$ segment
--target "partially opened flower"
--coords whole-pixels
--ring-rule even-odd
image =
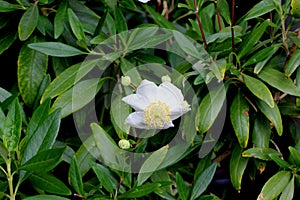
[[[138,0],[143,3],[146,3],[151,0]]]
[[[136,94],[132,94],[122,98],[122,100],[136,110],[132,113],[126,118],[125,123],[133,127],[143,129],[166,129],[174,126],[172,121],[178,118],[190,110],[190,106],[184,99],[182,92],[176,86],[169,82],[164,82],[158,86],[154,83],[147,80],[143,80],[136,90]]]

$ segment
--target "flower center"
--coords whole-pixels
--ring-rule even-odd
[[[160,101],[156,101],[158,102],[153,102],[149,105],[147,107],[144,112],[144,116],[146,124],[154,128],[163,128],[165,123],[170,121],[170,116],[171,114],[169,106],[164,103]]]

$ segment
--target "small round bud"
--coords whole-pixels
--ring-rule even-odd
[[[171,77],[170,79],[169,75],[164,75],[166,76],[162,76],[161,79],[162,82],[171,82]]]
[[[121,139],[118,143],[118,144],[121,149],[129,149],[131,145],[129,141],[125,139]]]
[[[124,86],[129,86],[131,83],[131,78],[128,76],[122,76],[121,79],[121,84]]]

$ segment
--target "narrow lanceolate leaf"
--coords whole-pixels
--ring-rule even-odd
[[[9,12],[14,11],[19,9],[23,9],[22,8],[20,5],[8,3],[7,1],[1,0],[0,1],[0,12]]]
[[[291,14],[295,17],[300,18],[300,2],[296,0],[292,0],[291,5],[292,8],[290,12],[291,12]]]
[[[274,104],[274,107],[272,108],[267,105],[267,104],[260,100],[258,100],[257,103],[257,105],[259,109],[272,123],[275,127],[277,131],[278,135],[280,135],[281,136],[283,132],[283,128],[281,115],[279,110],[277,104]]]
[[[257,4],[250,10],[248,12],[245,16],[244,20],[248,20],[256,18],[265,14],[277,8],[275,3],[272,3],[274,2],[269,0],[265,0],[263,1],[262,1]]]
[[[69,182],[70,184],[74,189],[77,193],[83,196],[85,195],[85,193],[83,189],[83,185],[82,178],[80,170],[76,156],[72,156],[74,157],[72,158],[69,170]]]
[[[36,98],[38,91],[39,87],[45,76],[47,70],[48,62],[48,56],[46,55],[31,49],[27,47],[27,43],[21,48],[20,53],[18,59],[18,69],[17,73],[18,77],[18,84],[19,88],[22,98],[27,105],[30,106],[33,104]],[[34,37],[29,41],[33,43],[40,41],[37,37]]]
[[[114,12],[115,18],[115,22],[116,28],[118,32],[119,33],[125,31],[129,30],[128,29],[127,25],[126,20],[120,8],[116,7],[115,8]]]
[[[271,148],[259,148],[256,147],[245,150],[242,154],[243,156],[244,157],[252,157],[267,161],[270,160],[270,155],[277,156],[281,156],[281,153]]]
[[[24,198],[24,200],[42,200],[40,199],[47,200],[70,200],[67,198],[54,195],[35,195],[37,196],[32,196]]]
[[[39,16],[37,3],[34,4],[26,10],[26,11],[22,16],[19,23],[18,28],[19,37],[21,41],[28,39],[35,29],[38,23],[38,20]]]
[[[19,102],[17,98],[15,98],[13,102],[11,104],[9,108],[9,111],[6,117],[4,122],[3,133],[2,137],[4,145],[9,152],[16,150],[16,149],[18,146],[21,134],[21,129],[22,121],[21,110]]]
[[[295,70],[299,67],[300,63],[300,58],[299,60],[300,54],[300,49],[296,49],[296,50],[292,55],[286,66],[285,71],[285,75],[289,77],[292,75]]]
[[[201,134],[206,133],[204,132],[208,131],[215,121],[221,110],[224,103],[226,99],[226,86],[220,85],[220,86],[207,94],[201,102],[199,108],[198,106],[197,115],[195,121],[196,126],[200,133]]]
[[[71,28],[73,33],[77,39],[77,40],[82,41],[84,41],[85,43],[86,39],[85,34],[83,30],[83,27],[80,21],[76,15],[73,11],[72,9],[68,8],[68,17]]]
[[[258,26],[254,28],[253,29],[249,36],[242,42],[241,47],[239,50],[238,57],[240,59],[248,54],[252,50],[254,46],[259,40],[265,31],[268,26],[272,24],[271,23],[270,20],[265,20],[263,23]]]
[[[22,165],[21,166],[19,169],[25,170],[31,172],[47,172],[51,170],[61,161],[60,159],[62,155],[65,150],[65,148],[61,148],[59,149],[51,149],[43,151],[40,152],[33,157]]]
[[[248,162],[248,158],[246,158],[242,157],[242,153],[243,149],[239,147],[241,146],[236,145],[236,146],[232,153],[230,163],[230,175],[231,181],[233,185],[236,190],[240,190],[241,189],[242,177],[246,168]]]
[[[64,31],[64,24],[67,18],[67,1],[62,1],[58,8],[57,12],[56,12],[54,20],[54,38],[57,39]]]
[[[69,57],[83,54],[87,54],[86,53],[69,45],[64,44],[59,42],[40,42],[38,43],[33,43],[28,45],[28,47],[35,50],[43,53],[47,55],[58,57]]]
[[[230,111],[230,117],[232,125],[241,147],[244,148],[247,146],[249,138],[249,116],[248,111],[249,113],[249,107],[247,103],[244,99],[240,90],[234,99],[234,100],[231,106]]]
[[[154,183],[146,183],[140,186],[135,187],[122,194],[118,196],[118,198],[123,199],[130,199],[137,198],[141,197],[146,196],[151,193],[158,190],[161,186],[161,184],[156,182]]]
[[[300,150],[299,152],[296,148],[289,146],[288,148],[290,152],[290,154],[289,161],[297,166],[300,166]]]
[[[274,199],[285,189],[289,182],[290,181],[291,173],[290,171],[279,171],[268,180],[263,187],[261,192],[258,197],[257,200],[272,200]]]
[[[198,178],[196,178],[194,185],[191,192],[191,196],[190,199],[193,200],[198,198],[206,189],[210,183],[215,173],[217,167],[217,163],[215,162],[212,164],[200,174]]]
[[[279,200],[292,200],[294,195],[294,176],[293,176],[289,183],[283,191],[281,195]]]
[[[0,42],[0,54],[1,54],[10,47],[13,43],[18,37],[18,36],[15,32],[11,32],[11,31],[3,34],[6,34],[2,36],[1,35]]]
[[[181,175],[177,172],[176,173],[176,184],[179,196],[179,198],[183,200],[187,200],[188,198],[188,193],[185,181],[184,180]]]
[[[259,80],[245,74],[243,74],[244,81],[247,88],[257,97],[263,101],[267,104],[272,108],[274,107],[274,101],[271,93],[267,86],[262,82]]]
[[[300,96],[300,88],[296,87],[297,86],[293,83],[292,79],[288,78],[285,74],[275,69],[269,67],[265,67],[257,76],[265,82],[277,89],[285,93],[295,96]]]
[[[153,173],[153,172],[157,170],[160,164],[161,164],[165,157],[168,151],[168,146],[169,145],[165,146],[152,153],[145,161],[142,165],[137,178],[138,186],[142,185]]]
[[[269,121],[262,115],[258,115],[255,119],[253,127],[252,138],[252,142],[255,147],[264,148],[268,148],[269,146],[270,139],[271,133],[271,129]]]

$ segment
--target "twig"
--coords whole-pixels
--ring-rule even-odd
[[[230,24],[231,28],[231,32],[232,38],[231,37],[232,41],[232,51],[235,52],[235,43],[234,39],[235,39],[234,31],[235,15],[235,0],[232,0],[231,11],[231,26]]]
[[[216,11],[217,15],[218,25],[220,30],[222,30],[221,18],[220,13],[218,8],[218,4],[217,0],[213,1],[215,2]]]
[[[197,4],[197,0],[194,0],[194,4],[195,12],[197,20],[200,30],[203,42],[206,50],[208,50],[208,44],[207,44],[204,32],[202,25],[201,20],[199,16],[199,10]]]

